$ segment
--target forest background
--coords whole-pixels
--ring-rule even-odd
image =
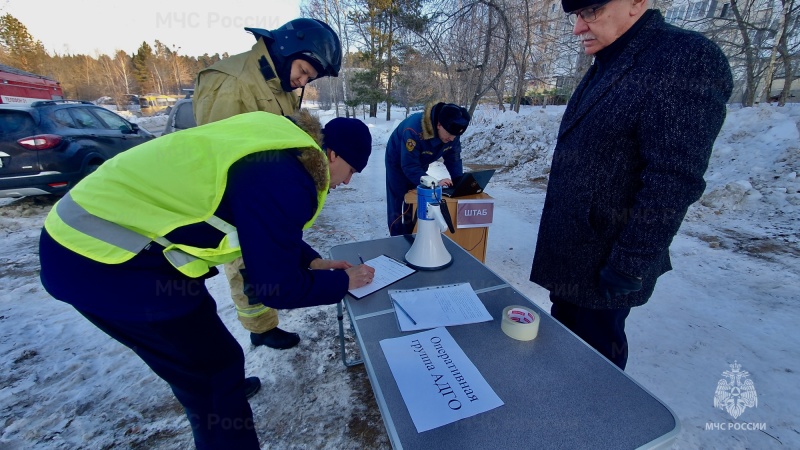
[[[346,50],[340,77],[323,79],[307,87],[304,98],[319,101],[322,109],[334,108],[337,115],[377,116],[380,103],[405,107],[407,112],[435,99],[462,104],[473,113],[478,103],[495,103],[501,111],[509,108],[517,112],[522,104],[564,104],[593,60],[583,53],[557,0],[305,0],[301,5],[302,16],[322,19],[336,30]],[[797,81],[800,70],[800,0],[651,0],[670,23],[701,32],[719,44],[730,61],[737,87],[730,101],[747,107],[765,101],[798,101]],[[60,53],[48,50],[14,17],[7,13],[0,18],[0,63],[60,81],[65,98],[87,100],[108,96],[116,100],[121,111],[126,108],[126,94],[183,94],[184,89],[193,88],[196,72],[230,55],[217,53],[196,56],[179,54],[180,48],[156,40],[150,44],[144,39],[138,49],[118,49],[114,55]],[[382,108],[390,121],[391,108]]]

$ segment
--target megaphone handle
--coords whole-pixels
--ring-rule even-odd
[[[436,203],[429,203],[427,206],[427,216],[435,221],[441,233],[447,228],[447,223],[445,220],[441,211],[440,204]]]
[[[451,234],[455,234],[455,230],[448,207],[447,202],[443,199],[440,203],[440,208],[444,219]]]

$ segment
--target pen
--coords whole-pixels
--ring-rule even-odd
[[[397,308],[401,311],[409,318],[414,325],[417,325],[417,323],[410,315],[400,304],[400,303],[395,300],[393,302]]]
[[[362,256],[360,254],[358,255],[361,262],[363,264],[365,263]]]

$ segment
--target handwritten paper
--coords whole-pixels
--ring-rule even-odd
[[[364,264],[369,266],[375,269],[374,277],[372,282],[359,288],[349,290],[350,294],[358,300],[393,283],[414,273],[415,270],[396,260],[385,255],[381,255],[377,257],[364,262]]]
[[[437,328],[432,330],[396,338],[381,340],[380,344],[418,434],[498,407],[504,404],[445,328]]]
[[[396,312],[398,321],[401,331],[410,331],[421,330],[443,326],[448,326],[491,321],[492,317],[474,291],[468,283],[446,285],[404,290],[390,290],[389,294],[392,301],[400,306]]]

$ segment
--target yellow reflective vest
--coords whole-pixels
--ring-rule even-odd
[[[311,137],[285,117],[263,112],[251,112],[209,124],[160,137],[118,155],[105,163],[78,184],[54,206],[45,221],[45,229],[59,244],[83,256],[102,263],[117,264],[128,261],[153,241],[164,246],[164,254],[173,266],[189,277],[199,277],[207,273],[210,267],[230,261],[242,255],[235,228],[214,215],[226,188],[228,170],[237,161],[250,154],[271,150],[298,149],[302,151],[322,151]],[[164,237],[176,228],[205,221],[226,234],[216,248],[200,248],[170,242]],[[322,209],[328,189],[318,189],[318,206],[314,215],[303,228],[310,227]]]

